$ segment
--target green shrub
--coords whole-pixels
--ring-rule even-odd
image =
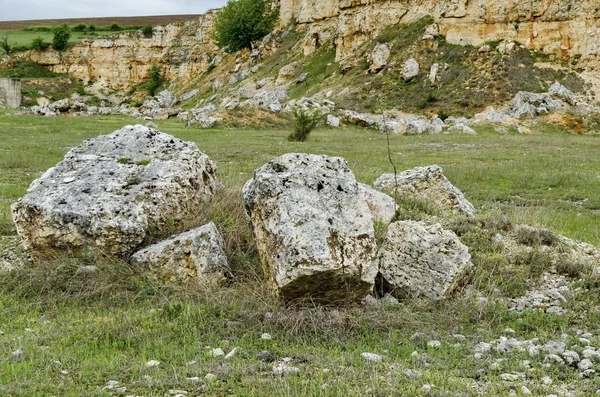
[[[89,33],[94,33],[96,30],[96,26],[94,24],[90,24],[89,26],[88,24],[87,31]]]
[[[225,48],[227,52],[233,52],[245,49],[251,49],[254,41],[261,39],[272,31],[278,18],[279,13],[279,9],[273,6],[271,0],[229,0],[226,6],[220,10],[215,26],[215,40],[220,47]]]
[[[321,124],[322,116],[320,110],[316,109],[314,110],[298,107],[294,109],[294,130],[288,137],[288,141],[305,142],[312,131]]]
[[[151,25],[147,25],[142,28],[142,32],[145,38],[151,38],[153,35],[153,28]]]
[[[72,31],[77,32],[85,32],[87,29],[87,25],[84,23],[80,23],[73,26]]]
[[[123,29],[118,23],[114,22],[113,23],[109,25],[109,30],[113,32],[117,32],[123,30]]]
[[[8,41],[8,35],[6,34],[1,37],[0,39],[0,48],[1,48],[7,53],[5,54],[9,54],[12,52],[12,48]]]
[[[63,25],[57,26],[54,30],[54,35],[52,45],[55,50],[61,51],[67,48],[68,42],[71,37],[71,31],[69,27],[66,23],[61,24]]]
[[[31,45],[31,49],[37,51],[42,51],[47,49],[50,45],[50,43],[44,41],[43,38],[39,37],[34,39],[33,38]]]
[[[153,64],[148,72],[148,79],[147,83],[146,83],[149,95],[154,96],[157,89],[161,86],[164,81],[162,74],[162,67],[156,64]]]

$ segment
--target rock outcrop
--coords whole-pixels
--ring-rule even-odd
[[[600,10],[596,0],[561,0],[539,1],[495,0],[390,0],[386,1],[346,0],[325,0],[316,2],[309,0],[279,0],[281,8],[281,21],[284,26],[295,21],[299,30],[305,32],[305,53],[311,53],[316,48],[310,43],[331,41],[335,43],[338,62],[350,57],[358,46],[373,37],[384,28],[398,24],[410,23],[425,16],[431,16],[437,24],[435,31],[444,36],[449,43],[456,44],[480,46],[489,41],[504,40],[510,43],[519,42],[529,48],[563,56],[579,56],[597,66],[600,56]]]
[[[227,258],[223,250],[224,241],[213,222],[204,226],[189,231],[143,249],[132,255],[130,262],[134,265],[147,268],[166,283],[177,283],[215,281],[222,276],[229,268]]]
[[[386,191],[395,191],[402,196],[413,196],[427,202],[433,207],[442,212],[459,214],[472,216],[474,212],[474,207],[464,196],[460,190],[450,183],[443,173],[441,167],[434,165],[427,167],[419,167],[396,174],[385,174],[378,178],[374,183],[375,188]]]
[[[114,36],[85,39],[64,52],[55,51],[51,49],[39,52],[34,51],[28,52],[25,56],[57,73],[68,73],[86,82],[94,81],[113,89],[120,89],[145,81],[149,70],[153,64],[160,65],[165,78],[172,81],[185,82],[208,70],[213,60],[220,52],[213,39],[214,25],[217,13],[212,10],[196,20],[155,27],[152,37],[146,37],[140,32],[124,32]]]
[[[376,245],[372,215],[359,190],[359,185],[345,160],[341,158],[303,154],[287,154],[273,160],[255,171],[254,178],[247,182],[243,190],[243,198],[247,213],[251,221],[256,241],[267,278],[281,297],[287,300],[306,298],[317,301],[330,302],[361,299],[371,291],[377,273],[376,254]]]
[[[71,150],[58,165],[50,169],[30,186],[27,194],[12,206],[14,223],[26,246],[39,251],[58,249],[78,249],[85,246],[96,247],[106,253],[123,256],[131,254],[145,242],[154,230],[160,230],[175,221],[191,217],[198,211],[200,206],[211,199],[216,185],[216,166],[194,143],[182,141],[159,131],[138,125],[128,126],[111,134],[94,138]]]
[[[380,250],[380,270],[385,287],[396,297],[411,297],[424,296],[434,300],[438,300],[447,296],[451,293],[461,284],[472,269],[472,265],[468,249],[452,231],[445,230],[438,224],[429,226],[421,222],[407,221],[393,222],[389,227],[387,237]]]

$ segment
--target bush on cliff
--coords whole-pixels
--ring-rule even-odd
[[[54,29],[54,33],[52,45],[55,50],[61,51],[67,48],[68,42],[71,37],[71,30],[69,26],[65,23],[58,26]]]
[[[273,7],[271,0],[230,0],[228,3],[219,13],[215,28],[215,39],[218,45],[223,48],[228,52],[233,52],[241,50],[245,48],[251,49],[254,41],[261,39],[272,31],[278,18],[279,12],[278,7]]]

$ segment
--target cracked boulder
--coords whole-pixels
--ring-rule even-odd
[[[163,229],[174,223],[194,216],[206,201],[212,198],[216,183],[216,166],[194,143],[182,141],[154,129],[137,125],[125,127],[113,133],[89,140],[68,152],[63,160],[31,184],[26,195],[12,205],[13,220],[25,246],[42,252],[50,250],[75,250],[85,247],[96,247],[106,254],[128,256],[141,246],[154,231]]]
[[[402,196],[411,196],[427,202],[434,208],[443,213],[454,213],[462,215],[473,216],[474,208],[472,204],[466,199],[461,191],[449,182],[449,180],[444,176],[442,168],[436,165],[425,167],[419,167],[396,174],[385,174],[378,178],[374,183],[374,187],[380,190],[390,191]]]
[[[391,224],[388,229],[388,233],[379,253],[380,271],[384,287],[386,291],[399,298],[424,296],[434,300],[439,300],[451,294],[467,277],[473,267],[468,249],[452,231],[443,229],[440,224],[428,225],[422,222],[408,221],[399,221]]]
[[[284,300],[307,299],[322,302],[333,302],[363,299],[371,291],[377,274],[376,253],[376,240],[374,234],[373,217],[356,180],[346,161],[342,158],[305,154],[286,154],[273,160],[255,171],[254,176],[243,188],[243,198],[247,214],[251,222],[257,245],[268,281]]]
[[[186,232],[138,251],[131,257],[130,262],[134,265],[147,268],[164,282],[168,284],[194,282],[201,283],[205,281],[215,281],[222,277],[229,268],[228,262],[223,249],[223,239],[213,222]]]

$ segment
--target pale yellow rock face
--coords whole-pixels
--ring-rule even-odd
[[[430,14],[439,24],[441,33],[453,44],[481,45],[487,41],[503,39],[507,41],[516,41],[534,49],[563,56],[579,55],[591,66],[600,66],[600,3],[595,0],[321,0],[280,0],[282,25],[296,22],[312,41],[316,36],[322,41],[335,40],[338,61],[348,58],[358,46],[375,35],[385,27],[401,23],[408,23]]]
[[[188,81],[208,69],[211,59],[220,52],[212,38],[216,13],[210,12],[197,20],[176,24],[156,27],[152,38],[144,38],[141,32],[126,32],[112,38],[104,38],[88,39],[62,53],[51,50],[43,52],[31,52],[26,56],[58,73],[69,73],[85,82],[92,80],[103,82],[112,89],[121,89],[145,80],[149,69],[154,64],[162,65],[167,80],[183,82]]]

